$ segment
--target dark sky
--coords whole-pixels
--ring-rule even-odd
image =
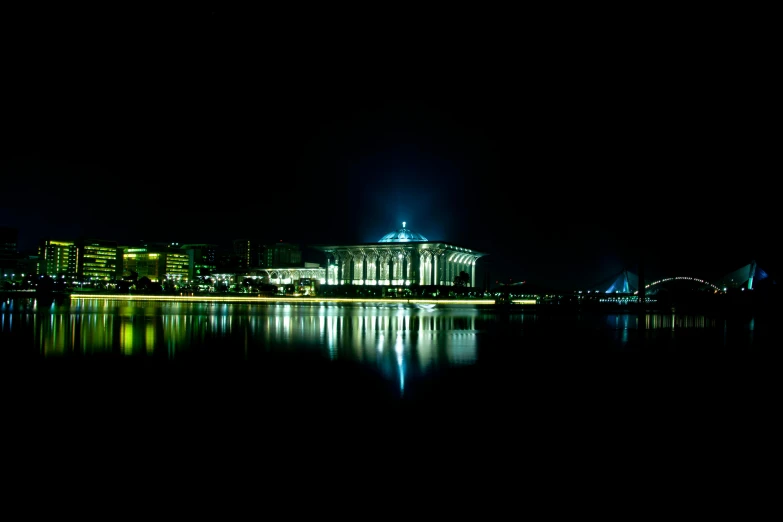
[[[520,27],[461,26],[452,30],[397,31],[368,25],[358,35],[327,24],[283,31],[270,18],[255,26],[240,13],[202,11],[151,19],[140,14],[107,17],[112,23],[47,25],[25,32],[5,77],[13,79],[13,93],[7,94],[0,192],[0,224],[19,228],[21,248],[33,248],[41,237],[70,238],[85,235],[127,242],[132,240],[227,243],[241,237],[312,244],[374,241],[406,221],[415,232],[489,253],[478,265],[493,278],[587,286],[627,267],[636,271],[639,248],[644,247],[649,275],[712,275],[726,273],[754,259],[771,271],[777,268],[775,176],[770,128],[777,125],[767,104],[770,74],[739,48],[695,39],[655,40],[639,48],[620,44],[612,37],[537,30],[532,22]]]

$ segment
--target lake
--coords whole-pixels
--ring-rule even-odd
[[[90,437],[126,435],[191,437],[203,433],[241,433],[253,437],[278,433],[319,438],[356,429],[362,440],[382,435],[454,430],[488,435],[501,422],[504,434],[533,432],[553,437],[597,433],[612,425],[620,438],[667,429],[678,430],[736,418],[760,420],[779,390],[775,359],[781,339],[777,316],[735,315],[728,317],[702,315],[500,312],[469,306],[422,306],[406,304],[258,304],[9,298],[0,303],[0,333],[7,416],[22,425],[56,431],[90,428]]]

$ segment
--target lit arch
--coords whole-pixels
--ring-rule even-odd
[[[645,285],[645,289],[648,289],[662,283],[679,280],[683,280],[694,281],[701,284],[708,286],[719,292],[722,292],[722,290],[714,284],[699,278],[692,277],[686,276],[677,276],[675,277],[670,277],[661,279]],[[638,290],[633,293],[638,295]]]

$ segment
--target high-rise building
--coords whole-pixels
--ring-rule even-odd
[[[123,252],[122,259],[123,273],[136,273],[138,278],[146,277],[153,282],[162,282],[166,280],[179,281],[187,281],[189,270],[189,258],[188,254],[169,245],[164,245],[158,248],[145,246],[139,247],[120,247]]]
[[[42,240],[39,245],[38,252],[38,265],[37,270],[39,275],[47,275],[53,277],[60,277],[71,280],[77,276],[78,256],[78,246],[72,241],[48,240]]]
[[[190,265],[190,261],[189,256],[186,252],[168,250],[164,252],[164,275],[167,280],[186,281],[189,281]]]
[[[214,244],[203,244],[186,244],[181,246],[181,250],[187,254],[189,258],[189,270],[188,279],[192,280],[196,277],[210,275],[216,271],[217,267],[217,252],[218,246]]]
[[[0,278],[8,279],[8,275],[16,272],[19,258],[17,253],[18,247],[18,229],[7,227],[0,227]]]
[[[78,279],[82,281],[107,281],[117,279],[121,274],[122,261],[121,260],[121,251],[116,242],[110,241],[91,239],[83,239],[79,241],[77,275]]]
[[[7,257],[12,257],[16,255],[18,250],[18,230],[14,228],[2,226],[0,229],[0,258]]]
[[[247,269],[247,268],[256,267],[261,265],[261,247],[258,242],[250,239],[242,238],[244,239],[237,239],[233,241],[233,252],[239,261],[239,267]]]
[[[17,268],[21,273],[22,279],[27,275],[32,277],[37,275],[38,271],[39,256],[34,254],[22,255],[20,253],[20,258],[17,264]]]
[[[163,261],[163,257],[160,253],[149,251],[147,247],[121,247],[122,251],[123,276],[131,274],[135,274],[138,279],[145,277],[154,282],[159,282],[161,278]]]
[[[266,245],[264,249],[263,263],[262,266],[269,268],[275,268],[301,266],[302,261],[302,253],[300,248],[296,245],[280,242],[274,244]]]

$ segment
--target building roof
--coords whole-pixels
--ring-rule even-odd
[[[406,222],[402,223],[402,228],[395,231],[390,232],[382,237],[378,242],[380,243],[399,242],[425,242],[429,240],[420,234],[411,231],[410,229],[406,228]]]

